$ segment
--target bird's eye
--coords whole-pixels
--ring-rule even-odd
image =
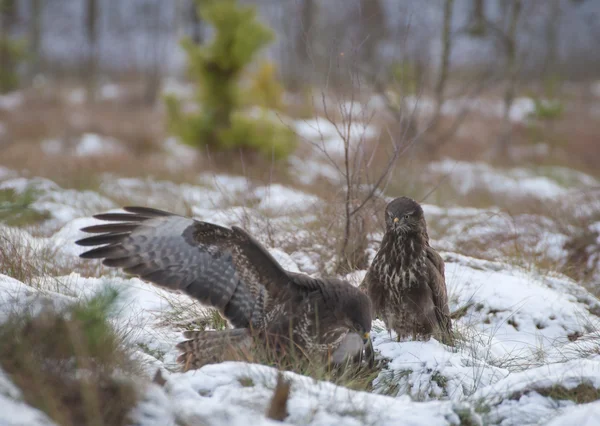
[[[405,219],[409,219],[410,215],[411,214],[405,214],[404,217]]]

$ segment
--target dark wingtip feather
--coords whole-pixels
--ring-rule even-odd
[[[82,246],[97,246],[107,244],[111,244],[116,243],[120,241],[130,233],[117,233],[98,235],[90,237],[85,238],[75,241],[75,244]]]
[[[115,246],[109,245],[110,246],[105,246],[94,248],[96,249],[89,250],[79,255],[80,258],[89,259],[107,258],[111,258],[120,257],[119,255],[122,250]]]
[[[107,224],[103,224],[88,226],[80,229],[82,231],[88,233],[116,233],[131,232],[140,225],[136,223],[109,223]]]
[[[105,213],[101,214],[97,214],[93,216],[94,218],[105,221],[112,221],[123,222],[132,221],[139,222],[144,221],[149,219],[151,217],[138,214],[120,213]]]
[[[127,206],[122,209],[128,212],[137,214],[151,217],[162,216],[172,216],[175,214],[168,212],[152,208],[147,207],[133,206]]]

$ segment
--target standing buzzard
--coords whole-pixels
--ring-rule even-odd
[[[399,340],[408,337],[428,337],[434,332],[440,333],[444,341],[448,341],[452,330],[444,272],[444,262],[437,252],[430,247],[423,210],[417,202],[406,197],[399,197],[387,204],[385,215],[386,230],[379,250],[361,285],[367,292],[373,304],[374,313],[381,318],[389,329],[396,331]]]
[[[345,281],[331,278],[319,279],[287,271],[248,233],[237,227],[227,228],[162,211],[143,207],[124,207],[125,213],[107,213],[93,216],[104,221],[117,222],[86,227],[81,230],[96,235],[76,241],[80,246],[101,246],[82,253],[81,258],[102,258],[104,265],[121,268],[126,272],[169,290],[183,292],[204,304],[218,309],[234,328],[221,331],[199,331],[186,333],[187,340],[178,345],[183,353],[178,360],[188,369],[229,358],[231,351],[243,350],[258,340],[279,353],[289,351],[292,347],[309,356],[330,354],[335,359],[344,358],[338,353],[352,346],[344,343],[348,336],[357,333],[367,342],[371,326],[371,306],[368,297],[357,288]]]

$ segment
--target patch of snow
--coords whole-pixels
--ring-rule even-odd
[[[163,81],[162,88],[162,95],[172,95],[182,99],[191,98],[195,91],[195,87],[193,84],[185,83],[174,78],[167,78]]]
[[[492,424],[512,425],[531,424],[544,424],[563,410],[568,413],[575,404],[570,401],[559,401],[543,396],[539,393],[559,386],[569,391],[582,384],[596,388],[600,388],[600,362],[597,358],[593,360],[576,360],[555,364],[550,364],[518,373],[514,373],[490,386],[481,389],[472,396],[474,400],[484,401],[491,408],[485,419]],[[566,424],[579,424],[571,422]]]
[[[86,98],[86,94],[85,90],[81,88],[77,88],[77,89],[72,90],[68,93],[67,98],[67,100],[70,104],[79,105],[84,103]]]
[[[437,162],[431,163],[428,168],[430,172],[442,175],[446,175],[453,187],[461,194],[466,194],[477,189],[484,189],[493,193],[504,195],[522,197],[532,197],[540,199],[555,199],[568,193],[568,189],[564,187],[547,177],[534,175],[528,170],[516,168],[503,171],[494,168],[486,163],[478,162],[473,163],[461,161],[444,160]]]
[[[474,330],[494,338],[491,356],[495,365],[504,365],[515,368],[543,363],[543,359],[548,351],[569,343],[572,336],[584,334],[598,326],[599,319],[594,313],[600,309],[600,302],[588,292],[567,278],[553,277],[546,278],[498,263],[479,260],[453,254],[449,259],[446,255],[446,279],[452,311],[463,306],[471,305],[466,314],[457,323],[467,325]]]
[[[257,208],[273,212],[277,212],[281,214],[286,214],[299,211],[305,211],[314,207],[320,202],[319,197],[297,190],[289,188],[279,184],[270,184],[272,185],[258,187],[253,192],[254,196],[261,200],[260,201]]]
[[[519,259],[529,258],[544,259],[563,263],[569,253],[563,248],[568,239],[566,235],[559,232],[554,221],[544,216],[527,214],[511,215],[495,209],[488,210],[469,208],[443,208],[435,206],[423,205],[424,211],[432,229],[440,235],[436,237],[436,247],[449,251],[459,251],[464,254],[473,254],[484,258],[501,260],[505,258],[514,260],[515,253],[519,253]]]
[[[367,102],[351,101],[347,101],[340,104],[339,110],[343,115],[345,117],[360,121],[369,121],[373,115],[379,113],[386,111],[386,102],[383,96],[378,95],[374,95],[367,100]]]
[[[250,190],[251,182],[246,177],[238,176],[234,176],[223,174],[216,174],[202,173],[198,179],[199,183],[206,185],[212,186],[227,193],[233,194],[246,192]]]
[[[490,411],[484,417],[484,424],[489,425],[514,426],[537,425],[546,425],[546,422],[558,414],[565,408],[574,405],[569,401],[556,401],[550,398],[547,398],[535,392],[533,392],[522,396],[515,400],[507,398],[501,404],[491,407],[486,406],[486,401],[478,401],[482,405],[482,409]]]
[[[0,166],[0,181],[11,178],[17,176],[17,173],[14,171],[3,166]],[[0,188],[1,190],[1,186]]]
[[[428,97],[424,96],[418,96],[411,95],[403,97],[402,101],[406,110],[405,115],[412,116],[416,114],[422,114],[429,115],[433,114],[435,106],[434,100]],[[442,110],[443,113],[446,110]]]
[[[195,149],[178,141],[176,138],[170,137],[165,140],[163,146],[168,155],[166,163],[170,170],[178,170],[182,168],[188,168],[194,165],[198,157],[198,150]]]
[[[519,97],[513,100],[509,113],[509,117],[511,121],[516,122],[523,122],[534,112],[536,108],[533,99],[526,97]]]
[[[136,278],[125,278],[105,276],[98,278],[85,278],[76,273],[65,276],[55,277],[52,283],[41,282],[37,283],[45,292],[48,285],[61,288],[76,295],[80,298],[88,298],[107,287],[117,288],[120,296],[115,307],[116,314],[113,320],[116,329],[124,335],[128,343],[134,346],[142,345],[153,353],[160,352],[163,356],[164,365],[174,366],[179,352],[175,346],[179,341],[183,340],[180,331],[159,326],[161,319],[160,313],[164,313],[174,304],[185,304],[189,302],[189,298],[180,294],[173,293],[144,282]]]
[[[6,94],[0,95],[0,110],[12,110],[17,108],[22,105],[24,101],[24,97],[22,93],[16,91]]]
[[[301,272],[298,267],[294,260],[288,254],[281,250],[276,248],[268,248],[269,252],[282,267],[286,270],[297,273]]]
[[[0,182],[0,189],[12,189],[20,194],[29,189],[34,191],[35,199],[29,207],[41,213],[49,213],[52,219],[44,223],[44,227],[51,229],[63,225],[73,219],[92,213],[96,213],[114,207],[114,203],[108,199],[93,191],[78,191],[70,189],[66,190],[61,188],[51,180],[37,177],[29,179],[27,178],[19,177]]]
[[[378,137],[378,132],[376,128],[368,124],[359,122],[352,122],[350,126],[343,123],[334,124],[327,120],[322,118],[316,118],[308,120],[296,120],[294,123],[295,130],[299,137],[311,143],[316,151],[323,154],[339,156],[344,154],[345,150],[345,140],[350,144],[349,149],[353,151],[357,149],[359,145],[367,139]]]
[[[309,275],[316,274],[319,270],[317,265],[318,259],[317,260],[318,255],[316,254],[311,255],[303,251],[295,251],[289,255],[295,263],[299,268],[301,272],[309,274]]]
[[[305,185],[310,185],[320,178],[324,178],[333,184],[339,183],[343,176],[331,163],[313,158],[309,158],[305,159],[291,156],[288,160],[294,175],[299,182]]]
[[[444,398],[449,398],[453,400],[463,400],[471,395],[480,387],[490,385],[507,376],[509,371],[489,365],[483,360],[476,358],[470,348],[454,351],[433,339],[423,342],[419,341],[395,342],[395,332],[390,335],[386,329],[372,333],[373,345],[379,356],[390,360],[385,368],[373,382],[374,392],[402,395],[407,394],[418,400],[426,400]]]
[[[41,148],[44,153],[48,155],[56,155],[61,153],[64,149],[64,144],[61,140],[55,139],[46,139],[41,142]]]
[[[100,96],[102,99],[109,100],[113,100],[119,98],[121,94],[121,89],[117,84],[109,83],[108,84],[104,84],[100,89]]]
[[[161,181],[152,179],[126,178],[105,178],[101,185],[101,191],[119,199],[128,200],[129,205],[142,205],[171,211],[184,210],[189,207],[201,206],[203,208],[213,208],[220,205],[226,197],[219,191],[202,186],[187,184],[178,184],[168,181]]]
[[[75,155],[79,157],[83,157],[107,155],[123,153],[125,150],[124,146],[116,140],[95,134],[91,133],[86,133],[81,138],[80,142],[75,147]]]
[[[570,426],[574,425],[581,426],[594,426],[600,424],[600,401],[596,401],[591,403],[568,407],[561,412],[561,414],[548,421],[545,426]]]
[[[573,360],[562,363],[550,364],[520,372],[514,373],[491,385],[481,389],[474,394],[474,399],[484,399],[490,404],[496,404],[501,402],[506,396],[538,389],[549,389],[558,385],[570,390],[583,383],[591,386],[595,388],[600,388],[600,358],[596,357],[595,359],[581,360]]]
[[[445,100],[441,106],[441,114],[445,116],[455,116],[466,110],[480,114],[487,117],[499,118],[503,116],[504,112],[504,105],[503,101],[480,98],[458,98]],[[416,96],[410,95],[404,97],[402,100],[406,109],[406,114],[416,114],[432,115],[435,110],[435,101],[430,97],[423,95]],[[526,120],[531,113],[535,111],[535,104],[532,98],[524,97],[519,97],[514,100],[509,113],[509,120],[515,122],[522,122]]]
[[[0,189],[11,189],[20,194],[24,192],[28,189],[32,189],[36,191],[44,192],[53,191],[57,191],[61,189],[57,184],[52,181],[48,179],[38,177],[30,179],[23,177],[15,177],[15,178],[7,180],[0,183]]]
[[[160,389],[152,388],[148,400],[154,404],[141,404],[135,413],[143,418],[152,417],[145,409],[162,417],[163,424],[167,424],[176,418],[185,423],[193,422],[216,426],[224,424],[239,425],[270,425],[281,424],[266,419],[264,415],[272,397],[278,370],[265,366],[231,362],[204,366],[198,370],[185,373],[173,373],[166,378],[167,382],[162,390],[165,395],[159,395]],[[397,399],[384,396],[354,391],[325,382],[316,382],[312,379],[285,371],[285,378],[292,384],[287,406],[289,414],[284,421],[289,424],[357,426],[361,424],[394,425],[459,425],[460,419],[453,403],[447,401],[413,402],[407,397]],[[243,382],[251,384],[244,387]]]
[[[295,130],[299,137],[313,142],[331,138],[337,136],[337,131],[335,125],[329,121],[324,119],[314,118],[316,119],[297,120],[295,123]]]
[[[0,322],[5,321],[10,315],[15,313],[26,312],[34,316],[48,308],[60,310],[72,303],[75,299],[55,292],[49,289],[42,291],[35,287],[26,285],[15,279],[2,274],[0,274]],[[37,278],[37,282],[45,281],[41,278]]]

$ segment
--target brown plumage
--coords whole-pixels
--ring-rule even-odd
[[[421,206],[415,201],[406,197],[400,197],[387,204],[385,214],[386,230],[379,250],[361,285],[366,290],[372,301],[374,314],[384,321],[387,327],[397,333],[398,339],[411,338],[427,338],[434,332],[446,342],[450,341],[452,328],[445,281],[443,260],[435,250],[430,247],[424,215]]]
[[[186,337],[190,339],[177,345],[184,352],[178,359],[188,369],[227,359],[236,359],[248,351],[257,340],[281,353],[293,348],[306,355],[336,355],[348,345],[342,345],[349,332],[357,333],[366,339],[371,327],[371,308],[369,298],[346,281],[331,278],[319,279],[287,271],[248,233],[237,227],[227,228],[162,211],[143,207],[124,207],[125,213],[110,213],[93,216],[111,223],[85,227],[83,231],[97,235],[77,241],[82,246],[101,246],[83,253],[81,258],[101,258],[104,265],[122,268],[126,272],[169,290],[183,292],[204,304],[218,309],[234,328],[221,331],[207,331],[187,332]]]

